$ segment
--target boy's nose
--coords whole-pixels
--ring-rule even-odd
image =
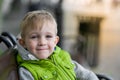
[[[39,40],[38,44],[41,45],[45,45],[46,44],[46,40],[43,38],[39,39]]]

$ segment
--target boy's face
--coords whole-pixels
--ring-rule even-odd
[[[59,38],[60,37],[56,36],[56,31],[55,33],[56,26],[55,28],[53,24],[48,24],[50,25],[46,24],[45,24],[41,27],[43,28],[37,29],[35,29],[27,31],[27,34],[25,35],[25,39],[21,39],[20,43],[25,47],[23,48],[25,48],[29,51],[35,56],[40,59],[47,59],[53,52],[55,47],[59,40]]]

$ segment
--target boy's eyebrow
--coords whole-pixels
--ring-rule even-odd
[[[55,33],[49,32],[45,32],[48,34],[53,34]]]
[[[28,35],[37,34],[39,33],[36,32],[32,32],[28,33]]]

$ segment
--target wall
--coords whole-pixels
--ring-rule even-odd
[[[120,68],[119,58],[120,54],[120,35],[119,37],[120,31],[120,10],[118,5],[116,8],[112,8],[114,7],[110,6],[111,5],[111,1],[109,0],[105,0],[104,3],[105,1],[104,5],[98,6],[87,7],[82,6],[82,9],[80,6],[78,7],[75,6],[70,4],[70,1],[68,5],[66,0],[63,4],[64,16],[63,22],[64,22],[63,28],[64,26],[63,36],[64,34],[64,41],[63,48],[69,51],[71,50],[71,48],[75,42],[75,38],[77,37],[78,33],[77,31],[78,27],[78,18],[81,16],[98,16],[104,18],[100,24],[100,30],[99,45],[100,43],[99,50],[99,65],[95,68],[93,68],[91,69],[97,73],[104,73],[114,78],[114,80],[119,80],[120,78],[119,74],[120,72],[119,70]],[[68,6],[65,6],[66,5]]]

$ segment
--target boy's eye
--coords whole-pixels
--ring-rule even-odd
[[[38,36],[36,35],[34,35],[29,38],[33,39],[38,38]]]
[[[52,38],[54,36],[50,35],[46,35],[46,38]]]

